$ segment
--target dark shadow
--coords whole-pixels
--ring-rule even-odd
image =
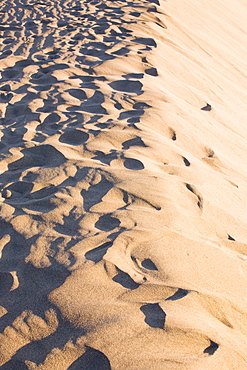
[[[172,130],[171,134],[172,132],[172,140],[175,141],[176,141],[177,137],[175,131]]]
[[[149,68],[145,70],[146,75],[147,74],[156,77],[154,76],[158,76],[158,73],[156,68],[152,67],[153,68]]]
[[[86,122],[87,124],[92,123],[96,123],[99,119],[103,117],[103,115],[100,115],[96,114],[90,118],[89,121]],[[95,126],[97,126],[96,124]]]
[[[190,292],[187,290],[181,289],[179,288],[173,295],[166,299],[166,300],[170,300],[175,301],[183,298]]]
[[[118,56],[127,55],[130,51],[130,49],[126,47],[121,47],[120,49],[114,52],[111,53]]]
[[[51,197],[59,189],[53,185],[45,187],[37,191],[33,191],[33,184],[29,182],[23,181],[18,181],[15,183],[13,183],[8,186],[2,191],[2,196],[7,199],[5,202],[10,204],[14,206],[18,206],[20,207],[24,206],[27,208],[32,209],[39,205],[39,201],[47,202]]]
[[[103,93],[97,90],[96,90],[94,94],[91,98],[89,98],[78,107],[76,108],[79,110],[81,110],[85,112],[92,113],[103,114],[107,114],[107,112],[105,108],[101,105],[105,100]],[[72,108],[68,108],[69,111],[74,110],[74,107],[70,107]]]
[[[7,50],[3,51],[0,55],[0,59],[4,59],[12,54],[12,51],[10,50]]]
[[[137,110],[133,110],[121,112],[118,118],[120,120],[132,118],[132,119],[134,118],[138,118],[137,122],[138,121],[139,122],[140,117],[144,114],[144,110],[142,109],[135,109]]]
[[[27,364],[26,366],[24,362],[24,361],[17,360],[13,359],[12,359],[5,364],[1,366],[1,369],[4,370],[28,370]]]
[[[48,73],[45,73],[44,70],[41,70],[32,75],[32,77],[30,81],[32,84],[42,86],[43,88],[44,84],[46,86],[51,86],[57,82],[57,79],[53,76]]]
[[[122,92],[134,93],[137,95],[143,94],[142,93],[142,84],[140,81],[124,80],[117,80],[119,81],[114,81],[108,84],[114,89],[114,90]]]
[[[153,328],[157,328],[164,329],[165,321],[166,314],[164,312],[160,307],[158,303],[154,303],[156,304],[148,304],[141,306],[140,310],[143,312],[146,317],[145,316],[145,321],[149,326]]]
[[[54,112],[50,114],[44,119],[43,123],[38,126],[38,128],[42,129],[44,127],[48,125],[56,123],[60,121],[60,116],[56,113]],[[50,110],[47,112],[45,113],[48,113],[53,110],[54,108],[53,106],[52,110],[48,109]],[[39,109],[39,111],[44,111],[43,109]],[[47,111],[47,106],[46,109]]]
[[[183,159],[185,166],[190,166],[190,164],[189,160],[184,157],[183,158]]]
[[[68,64],[64,63],[55,63],[57,64],[50,65],[47,67],[41,67],[40,70],[41,73],[46,74],[50,73],[56,70],[61,70],[66,69],[68,68]]]
[[[101,216],[95,224],[95,227],[99,229],[99,230],[106,231],[110,231],[116,228],[120,225],[120,223],[119,219],[115,218],[108,214]]]
[[[113,245],[113,241],[109,242],[107,242],[103,244],[98,247],[91,250],[85,253],[85,257],[89,260],[90,260],[96,263],[100,262],[103,258],[103,257],[109,248]]]
[[[71,365],[69,366],[68,370],[111,370],[111,367],[110,362],[106,355],[100,351],[87,346],[86,352],[78,359]]]
[[[195,194],[195,190],[194,189],[190,184],[186,184],[186,188],[190,191]]]
[[[124,142],[122,144],[123,149],[128,149],[132,146],[148,147],[143,141],[140,137],[135,137],[135,138],[127,140]]]
[[[142,73],[131,73],[121,76],[127,79],[134,79],[138,80],[143,78],[144,76],[144,74]]]
[[[203,207],[203,200],[201,196],[197,195],[198,199],[197,205],[201,210]]]
[[[46,144],[47,145],[41,145],[21,150],[24,157],[16,161],[9,164],[8,167],[10,171],[19,170],[21,171],[27,168],[39,166],[52,167],[58,166],[64,163],[66,159],[63,154],[54,147],[50,145]]]
[[[210,104],[207,103],[207,105],[201,108],[201,110],[206,111],[211,111],[212,108]]]
[[[9,292],[13,284],[14,280],[12,274],[8,272],[0,272],[0,296],[1,296]]]
[[[124,160],[124,164],[125,168],[133,170],[143,170],[145,167],[142,162],[136,159],[130,158],[128,158]]]
[[[2,76],[2,79],[7,80],[11,80],[15,78],[19,75],[20,75],[20,71],[17,70],[13,67],[9,67],[7,68],[3,71],[1,72]]]
[[[33,113],[29,107],[28,106],[27,102],[21,101],[14,104],[9,103],[6,110],[5,116],[5,120],[9,123],[15,121],[19,122],[26,123],[32,120],[33,119],[37,119],[38,115],[37,113]]]
[[[51,266],[44,268],[37,268],[27,262],[26,265],[16,266],[17,274],[20,284],[18,288],[5,295],[2,299],[2,304],[9,312],[4,317],[5,325],[10,323],[25,310],[31,310],[33,313],[43,317],[44,311],[52,306],[48,301],[47,296],[53,290],[61,286],[65,280],[70,274],[65,267],[59,264],[53,259],[51,259]],[[13,308],[13,300],[17,301],[16,304]]]
[[[143,45],[155,47],[156,49],[157,45],[154,39],[152,38],[137,37],[131,40],[132,41]]]
[[[101,178],[100,182],[94,185],[91,185],[88,190],[82,190],[81,193],[83,200],[84,209],[88,212],[93,205],[100,203],[102,199],[108,192],[113,186],[113,182],[108,180],[103,174]]]
[[[201,196],[198,194],[196,189],[192,186],[190,184],[186,184],[186,188],[197,196],[198,202],[197,201],[197,205],[201,210],[203,207],[203,200],[202,196]]]
[[[12,93],[0,93],[0,102],[3,103],[7,103],[12,99],[13,95]]]
[[[69,340],[75,343],[77,338],[85,335],[87,333],[82,329],[76,328],[71,324],[67,321],[63,320],[59,314],[59,325],[56,331],[45,338],[30,343],[19,349],[9,362],[5,364],[3,368],[7,370],[13,369],[14,370],[19,368],[24,370],[25,366],[24,361],[31,361],[39,364],[44,362],[48,353],[54,348],[62,348]],[[14,365],[17,367],[10,367]]]
[[[116,231],[109,235],[108,236],[107,238],[113,241],[115,241],[118,236],[122,233],[127,230],[126,228],[122,227],[120,227],[118,231]]]
[[[135,104],[134,102],[133,108],[136,109],[142,109],[148,108],[152,107],[148,104],[144,102],[136,102]]]
[[[141,285],[137,283],[136,283],[128,274],[117,268],[118,274],[115,276],[114,276],[112,280],[115,282],[119,283],[121,285],[125,288],[133,290],[138,288]]]
[[[11,91],[11,88],[9,84],[7,84],[0,87],[1,92],[2,91],[8,92]]]
[[[79,100],[83,100],[87,99],[86,93],[83,90],[79,89],[70,89],[68,90],[67,90],[71,96]]]
[[[99,160],[99,161],[108,165],[110,165],[112,160],[114,160],[118,158],[118,153],[114,150],[112,150],[109,154],[105,154],[105,153],[101,151],[97,151],[95,152],[96,156],[95,156],[91,159]]]
[[[83,131],[76,129],[71,129],[64,132],[64,133],[60,135],[59,140],[61,142],[73,145],[81,145],[85,143],[88,139],[89,138],[89,134]]]
[[[142,261],[142,266],[147,269],[152,270],[158,270],[156,266],[151,259],[146,259]]]
[[[204,350],[204,354],[205,353],[209,355],[214,355],[214,354],[219,347],[220,346],[216,343],[210,340],[210,346],[209,346]]]
[[[54,228],[57,232],[63,234],[61,235],[77,236],[81,235],[79,231],[80,230],[80,226],[79,223],[83,217],[83,215],[82,214],[79,218],[74,212],[74,207],[69,213],[69,215],[63,216],[63,222],[62,224],[58,223],[56,225]]]
[[[16,124],[17,127],[16,127],[13,132],[13,127],[7,127],[1,130],[3,134],[2,139],[1,137],[2,142],[4,142],[7,147],[15,147],[23,144],[23,137],[27,130],[24,126],[20,127],[20,126]],[[0,144],[4,145],[3,143]]]

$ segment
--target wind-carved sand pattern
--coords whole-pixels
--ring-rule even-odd
[[[0,310],[0,369],[58,370],[69,369],[119,370],[172,369],[247,369],[246,268],[246,184],[243,160],[245,139],[232,131],[230,118],[223,126],[222,112],[225,108],[218,94],[228,82],[218,73],[218,85],[213,71],[218,69],[217,62],[201,80],[203,65],[194,57],[196,49],[202,59],[209,55],[179,27],[183,14],[174,17],[172,4],[155,1],[6,1],[0,4],[0,105],[1,147]],[[236,152],[229,149],[237,136],[240,143]],[[231,88],[237,80],[237,72],[232,66]],[[200,20],[204,19],[204,12],[193,5]],[[218,51],[211,48],[210,52],[216,58]],[[226,16],[233,13],[227,7]],[[185,66],[190,71],[183,74]]]

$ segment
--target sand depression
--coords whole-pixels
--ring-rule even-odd
[[[3,0],[0,5],[0,191],[0,365],[2,370],[110,370],[215,370],[247,370],[247,297],[247,147],[246,82],[247,6],[244,0],[210,1],[181,0],[129,1],[33,1]]]

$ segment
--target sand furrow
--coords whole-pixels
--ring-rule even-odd
[[[246,286],[247,282],[246,253],[246,130],[244,125],[246,92],[243,42],[247,33],[244,20],[247,10],[244,4],[218,0],[213,4],[203,1],[202,9],[193,1],[105,1],[11,1],[2,1],[0,8],[0,119],[1,147],[0,178],[1,185],[0,228],[0,364],[2,369],[128,369],[132,370],[159,369],[247,369],[246,346]]]

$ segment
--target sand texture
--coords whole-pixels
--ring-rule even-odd
[[[88,0],[1,0],[0,5],[0,317],[0,369],[8,370],[247,370],[247,37],[247,0],[136,0],[132,1]]]

